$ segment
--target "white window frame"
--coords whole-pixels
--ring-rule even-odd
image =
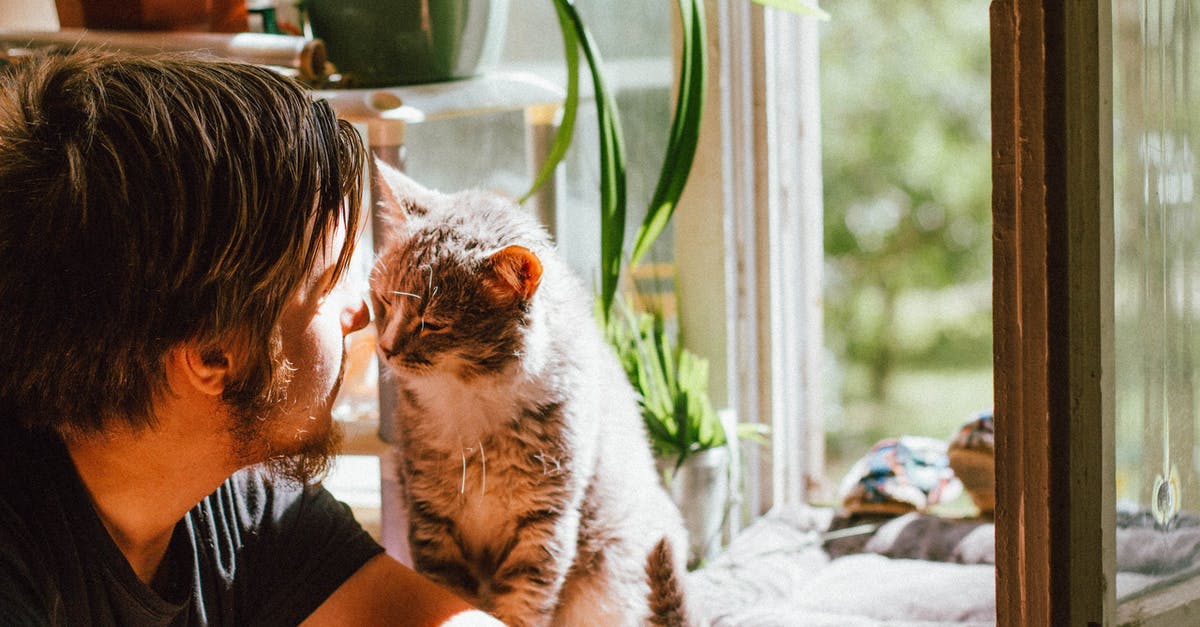
[[[819,45],[817,20],[762,7],[747,0],[705,0],[709,29],[710,72],[705,113],[696,163],[676,216],[675,233],[681,332],[690,348],[712,360],[714,403],[730,408],[734,421],[766,423],[771,429],[770,453],[746,444],[743,515],[751,520],[775,506],[801,503],[823,472],[822,367],[822,320],[823,214],[820,158]]]

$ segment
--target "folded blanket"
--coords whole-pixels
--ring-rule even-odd
[[[831,530],[845,529],[866,524],[877,524],[877,529],[870,534],[840,538],[826,542],[825,547],[831,557],[836,558],[859,553],[874,553],[897,559],[913,559],[966,564],[994,564],[994,524],[989,520],[974,518],[943,518],[915,513],[910,513],[896,517],[881,517],[861,514],[835,517],[830,526]]]
[[[994,523],[977,519],[946,519],[915,514],[902,516],[881,526],[865,545],[864,551],[898,559],[911,559],[969,564],[995,564],[994,539]]]

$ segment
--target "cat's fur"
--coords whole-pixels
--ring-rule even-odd
[[[395,420],[403,500],[410,518],[409,540],[415,567],[511,625],[609,625],[680,624],[683,620],[679,581],[687,544],[680,514],[659,483],[634,392],[592,316],[590,295],[557,256],[547,233],[527,212],[500,196],[473,191],[447,195],[427,190],[382,163],[381,200],[377,209],[391,225],[371,279],[381,355],[394,374],[399,403]]]

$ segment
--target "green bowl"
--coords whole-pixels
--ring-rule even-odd
[[[502,48],[509,0],[305,0],[304,5],[314,36],[325,41],[329,58],[343,78],[343,85],[357,87],[380,87],[435,82],[467,78],[485,71],[496,62]]]

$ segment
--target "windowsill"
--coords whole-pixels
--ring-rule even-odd
[[[654,89],[670,89],[673,84],[673,60],[669,57],[605,59],[603,63],[608,89],[613,92]],[[534,74],[556,85],[565,90],[566,80],[566,69],[564,63],[511,63],[502,65],[499,69],[504,70]],[[580,98],[589,100],[594,97],[593,85],[585,63],[581,59]]]

